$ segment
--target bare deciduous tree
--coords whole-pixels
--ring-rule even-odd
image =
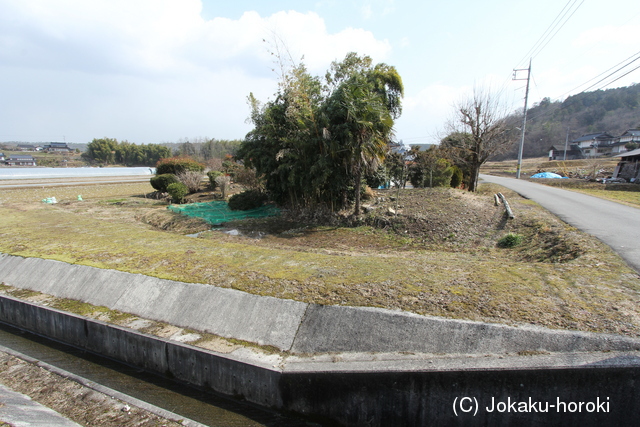
[[[510,135],[506,120],[507,114],[506,108],[502,105],[498,96],[484,89],[474,88],[472,95],[454,104],[453,118],[448,121],[447,128],[450,136],[456,135],[464,137],[445,138],[443,142],[450,151],[456,162],[464,165],[469,174],[468,191],[476,191],[480,167],[491,157],[507,149],[514,143],[514,139]]]
[[[176,175],[177,179],[182,183],[187,186],[190,193],[198,192],[202,183],[203,174],[201,172],[191,171],[182,171]]]

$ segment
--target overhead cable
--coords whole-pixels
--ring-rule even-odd
[[[640,55],[640,51],[634,54],[623,60],[601,73],[587,81],[579,85],[573,89],[567,92],[566,92],[559,97],[559,99],[583,86],[584,86],[594,80],[618,66],[636,56]],[[584,92],[585,90],[581,91]]]

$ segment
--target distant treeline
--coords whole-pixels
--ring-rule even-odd
[[[226,158],[228,156],[235,156],[242,141],[243,140],[222,140],[211,138],[198,138],[190,139],[184,138],[175,143],[163,143],[163,145],[171,148],[174,156],[188,156],[202,163],[208,164],[214,160]]]
[[[187,156],[206,164],[216,159],[224,159],[227,155],[234,156],[241,142],[240,140],[195,139],[191,141],[187,139],[174,143],[150,144],[136,144],[125,141],[118,141],[112,138],[95,139],[87,145],[86,151],[82,154],[82,158],[90,163],[105,165],[119,164],[129,166],[155,166],[160,159],[175,156]]]
[[[139,145],[124,141],[119,142],[115,139],[109,138],[103,138],[99,139],[95,139],[87,145],[87,150],[82,154],[82,158],[91,163],[95,163],[105,165],[119,164],[129,166],[155,166],[158,161],[162,158],[170,157],[172,153],[170,148],[157,144],[153,144]]]
[[[553,101],[549,98],[545,98],[539,103],[528,109],[524,150],[524,157],[537,157],[546,155],[552,145],[564,145],[568,134],[569,142],[585,134],[605,132],[617,137],[630,129],[640,128],[640,83],[632,86],[581,93],[567,98],[563,101]],[[512,127],[521,126],[522,114],[515,114],[509,118]],[[516,158],[519,141],[515,141],[513,148],[502,156],[506,158]]]

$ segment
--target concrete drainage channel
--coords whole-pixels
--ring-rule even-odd
[[[442,319],[380,309],[323,306],[259,296],[208,285],[175,282],[162,279],[47,260],[0,255],[0,281],[8,285],[104,306],[153,320],[223,336],[276,347],[284,353],[267,355],[243,347],[226,355],[5,296],[0,297],[0,321],[117,360],[271,408],[310,416],[322,422],[349,425],[436,425],[551,424],[608,425],[634,424],[640,415],[640,340],[611,335],[558,331]]]

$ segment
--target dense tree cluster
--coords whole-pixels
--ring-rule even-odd
[[[84,159],[90,162],[105,165],[119,164],[129,166],[155,166],[160,159],[171,156],[171,151],[168,147],[157,144],[138,145],[125,141],[119,142],[115,139],[109,138],[94,139],[88,144],[87,149],[82,155]]]
[[[412,160],[408,170],[409,179],[413,187],[419,188],[426,187],[435,187],[450,186],[455,169],[454,165],[447,157],[447,153],[440,148],[432,147],[426,151],[420,151],[415,149],[411,149],[410,156]]]
[[[324,79],[311,76],[303,65],[295,65],[283,74],[275,100],[262,104],[250,94],[249,100],[252,108],[251,119],[255,127],[246,137],[236,155],[246,166],[255,168],[257,175],[264,180],[265,187],[272,199],[281,204],[303,207],[325,206],[333,210],[343,208],[355,201],[355,213],[359,213],[362,183],[369,171],[375,171],[385,158],[393,132],[394,120],[401,114],[402,81],[395,68],[384,64],[373,65],[371,58],[350,53],[342,62],[334,62]]]

